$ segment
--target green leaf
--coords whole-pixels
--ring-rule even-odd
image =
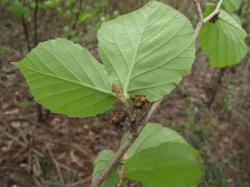
[[[240,16],[239,16],[236,14],[230,14],[232,18],[234,18],[235,21],[240,25],[241,25],[241,20]]]
[[[233,17],[228,14],[225,11],[221,10],[218,20],[213,23],[206,23],[202,29],[200,33],[199,38],[200,43],[203,50],[209,57],[212,67],[224,67],[235,64],[239,63],[249,50],[245,43],[245,39],[247,35],[246,33]]]
[[[96,179],[99,175],[102,170],[103,170],[114,154],[114,152],[110,150],[104,150],[100,152],[96,160],[94,166],[95,164],[94,170],[92,176],[92,182],[96,180]],[[119,181],[118,169],[118,165],[115,165],[115,166],[112,170],[110,174],[105,180],[101,186],[102,187],[115,187],[116,185]]]
[[[73,117],[82,116],[80,117],[94,115],[105,111],[111,108],[115,98],[112,92],[112,86],[106,71],[103,66],[97,62],[87,49],[83,48],[79,45],[65,39],[56,39],[41,43],[35,48],[20,62],[18,66],[26,79],[33,95],[38,102],[51,110],[51,111],[65,114]]]
[[[193,149],[190,145],[176,142],[166,142],[156,147],[152,147],[144,150],[136,154],[127,160],[124,167],[125,175],[126,178],[137,181],[141,183],[146,187],[192,187],[197,185],[201,180],[203,176],[203,169],[201,163],[201,159],[197,151]]]
[[[241,0],[224,0],[223,2],[223,6],[225,9],[227,11],[231,13],[237,11],[239,8],[241,4]]]
[[[163,127],[161,124],[155,123],[148,123],[144,129],[142,131],[139,136],[133,144],[129,149],[125,157],[128,158],[129,158],[133,155],[145,149],[152,147],[158,146],[162,143],[169,142],[173,142],[186,143],[182,136],[181,137],[178,133],[171,129]]]
[[[189,145],[186,142],[178,133],[170,129],[166,128],[159,124],[155,123],[148,123],[142,131],[139,136],[133,144],[129,149],[125,157],[125,177],[128,179],[137,181],[142,183],[146,187],[190,187],[196,185],[201,180],[203,173],[201,162],[201,158],[198,152]]]
[[[174,9],[159,2],[153,1],[144,6],[144,7],[126,15],[121,16],[111,21],[103,23],[98,33],[99,47],[99,51],[104,64],[112,78],[114,82],[119,83],[126,98],[133,95],[146,95],[150,101],[154,101],[166,95],[181,81],[182,77],[189,72],[195,57],[195,47],[193,35],[193,28],[189,20],[183,15]]]

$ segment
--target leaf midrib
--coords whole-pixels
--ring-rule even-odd
[[[132,59],[132,62],[130,67],[129,70],[126,81],[125,81],[123,93],[125,97],[126,98],[130,97],[128,95],[128,89],[130,81],[131,76],[135,65],[136,64],[136,60],[135,60],[137,56],[138,51],[141,45],[140,45],[142,41],[143,37],[144,34],[147,27],[149,17],[156,11],[158,7],[153,10],[155,11],[152,11],[150,15],[148,15],[145,22],[144,27],[141,33],[141,36],[138,42],[134,55]],[[134,14],[130,14],[133,16],[134,16]]]
[[[142,59],[136,59],[138,54],[139,48],[140,50],[141,45],[143,42],[142,40],[146,29],[148,26],[148,21],[150,17],[154,12],[158,10],[159,7],[157,6],[147,17],[143,28],[141,32],[141,36],[139,40],[133,57],[132,60],[131,66],[130,66],[126,81],[125,82],[124,86],[123,93],[126,99],[127,98],[129,97],[128,92],[130,92],[129,87],[130,81],[132,80],[131,77],[132,79],[132,74],[135,66],[137,62],[141,60]],[[173,36],[168,40],[170,40],[175,36]],[[171,18],[168,22],[172,21],[172,19]],[[182,25],[185,26],[185,25],[186,24]],[[173,17],[175,17],[174,15]]]
[[[90,85],[86,84],[82,82],[77,82],[72,80],[66,79],[60,76],[55,76],[51,74],[46,73],[35,70],[31,68],[28,68],[23,66],[23,67],[20,68],[23,69],[24,69],[35,72],[39,74],[43,75],[57,79],[65,81],[74,83],[75,84],[81,85],[82,86],[87,87],[91,89],[95,90],[99,92],[104,93],[111,96],[115,97],[115,95],[113,93],[103,89],[97,88],[99,87],[94,87]]]

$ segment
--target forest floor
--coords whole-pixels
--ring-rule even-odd
[[[116,149],[119,145],[119,140],[122,133],[114,127],[108,124],[108,114],[101,115],[94,118],[75,119],[56,114],[50,114],[44,122],[37,122],[37,107],[22,76],[15,66],[10,63],[20,60],[27,52],[21,26],[14,21],[10,23],[5,18],[4,14],[0,15],[0,42],[1,46],[0,59],[0,187],[32,187],[36,186],[55,187],[67,186],[71,187],[84,186],[90,186],[93,163],[99,151],[105,148]],[[217,87],[220,71],[208,67],[207,58],[199,51],[193,70],[182,82],[165,100],[151,121],[159,122],[178,131],[196,148],[200,151],[205,161],[206,174],[202,187],[220,187],[224,186],[237,187],[246,187],[250,186],[250,93],[250,56],[246,57],[241,64],[226,69],[221,82]],[[50,36],[40,36],[41,40],[63,35],[61,31],[50,28]],[[56,28],[60,28],[60,23],[49,23]],[[90,47],[93,53],[96,53],[96,44]],[[48,27],[44,19],[44,27]]]

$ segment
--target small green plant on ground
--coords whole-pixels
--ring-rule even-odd
[[[123,107],[112,112],[110,123],[119,128],[123,128],[125,134],[117,151],[109,150],[104,150],[100,152],[95,162],[92,180],[92,187],[102,186],[106,187],[121,186],[125,182],[130,180],[139,182],[145,186],[152,187],[179,187],[196,186],[203,179],[203,172],[202,159],[198,152],[181,137],[178,133],[159,124],[149,122],[153,114],[159,106],[164,97],[170,93],[182,79],[182,77],[189,73],[195,58],[195,42],[198,35],[202,47],[211,59],[212,65],[216,67],[223,67],[234,64],[239,63],[248,50],[244,42],[246,34],[237,21],[228,13],[220,9],[228,6],[221,0],[216,5],[212,5],[213,9],[203,16],[199,1],[195,1],[200,18],[195,30],[189,20],[182,14],[167,5],[154,1],[135,11],[102,24],[98,32],[99,52],[103,64],[98,63],[88,50],[68,40],[60,38],[42,42],[29,53],[18,65],[26,80],[34,97],[38,102],[52,111],[74,117],[82,117],[93,116],[112,109],[116,101]],[[231,48],[237,48],[238,54]],[[209,41],[203,40],[209,36]],[[221,36],[218,41],[217,35]]]

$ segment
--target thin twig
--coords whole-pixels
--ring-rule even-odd
[[[109,175],[116,163],[120,161],[129,148],[133,143],[137,137],[138,136],[130,133],[128,136],[128,139],[119,147],[117,151],[113,157],[110,161],[91,186],[92,187],[100,187],[100,186],[108,175]],[[194,34],[195,41],[196,40],[200,31],[204,24],[208,22],[209,21],[220,12],[220,8],[222,4],[223,0],[220,0],[216,7],[216,9],[208,16],[204,19],[200,20],[196,26]],[[139,134],[151,118],[154,113],[158,108],[164,99],[161,99],[153,104],[147,114],[145,118],[145,120],[143,120],[139,126],[138,133]]]
[[[203,20],[204,23],[207,23],[208,22],[220,13],[221,5],[222,7],[223,0],[220,0],[217,5],[214,11],[209,15],[205,18]]]
[[[36,109],[37,111],[37,122],[41,122],[39,123],[43,122],[43,115],[42,106],[41,105],[37,103]]]
[[[200,0],[194,0],[194,2],[196,6],[197,11],[200,18],[200,20],[197,25],[195,29],[194,35],[196,39],[197,38],[200,31],[204,24],[210,21],[211,20],[220,13],[221,5],[222,7],[223,0],[217,0],[217,4],[215,10],[205,18],[203,18],[202,13],[200,2]],[[211,107],[215,99],[217,93],[216,91],[217,89],[220,85],[222,81],[223,76],[225,72],[225,70],[223,69],[221,69],[217,81],[215,88],[213,92],[213,94],[209,101],[208,100],[207,107],[209,108]]]
[[[42,184],[40,183],[41,178],[40,180],[38,179],[43,177],[41,176],[42,172],[42,171],[40,163],[38,157],[37,159],[37,155],[34,155],[34,161],[36,169],[37,170],[38,170],[36,173],[32,174],[32,177],[34,181],[35,182],[37,187],[42,187]],[[38,172],[40,173],[37,173]]]
[[[197,38],[200,31],[204,24],[210,21],[211,20],[220,13],[221,5],[222,7],[223,0],[219,0],[219,1],[214,11],[205,18],[200,20],[196,26],[194,33],[195,40]],[[200,3],[196,0],[194,0],[195,2],[199,4]],[[197,10],[198,12],[201,10]],[[201,6],[199,5],[198,5],[199,7]]]
[[[22,14],[20,20],[21,18],[21,21],[23,29],[23,31],[25,38],[28,51],[32,50],[31,49],[30,43],[29,40],[29,33],[25,18],[24,17]]]
[[[75,31],[78,24],[81,13],[83,10],[82,11],[83,7],[83,0],[81,0],[79,1],[79,5],[76,15],[75,13],[75,18],[73,23],[71,27],[71,30],[74,31]],[[67,38],[68,39],[70,40],[72,37],[72,36],[70,33]]]
[[[124,155],[127,151],[128,149],[133,143],[137,137],[137,135],[129,133],[127,141],[121,145],[118,149],[116,153],[107,165],[94,182],[91,187],[99,187],[105,179],[109,174],[114,166]],[[164,99],[161,99],[153,104],[147,114],[147,115],[143,121],[139,125],[140,129],[138,129],[138,134],[140,133],[147,123],[151,118],[155,111],[156,111],[163,100]]]
[[[39,181],[39,179],[38,181],[34,175],[32,175],[32,177],[37,187],[42,187],[42,185]]]
[[[196,4],[196,9],[200,20],[203,20],[203,15],[201,6],[200,1],[202,0],[194,0],[195,6]]]
[[[37,44],[37,31],[38,29],[37,24],[38,16],[39,4],[39,0],[35,0],[35,7],[33,15],[33,20],[34,18],[33,22],[34,21],[33,25],[34,29],[33,27],[34,30],[33,41],[34,48]]]
[[[207,108],[209,108],[209,110],[212,106],[215,100],[217,93],[217,91],[220,87],[223,82],[223,78],[226,71],[226,69],[225,68],[221,68],[219,72],[219,74],[216,81],[215,85],[212,92],[212,96],[211,97],[207,103]]]
[[[51,150],[47,144],[46,145],[47,149],[49,153],[49,154],[53,161],[58,175],[61,182],[64,184],[64,180],[61,170],[60,165],[59,167],[58,163],[55,158]]]
[[[11,139],[22,147],[27,148],[27,145],[21,141],[20,140],[9,133],[7,132],[3,132],[3,135],[9,138],[10,139]]]
[[[91,176],[88,176],[90,177],[85,178],[82,180],[69,184],[67,185],[70,187],[75,187],[84,186],[82,185],[88,182],[91,181]]]
[[[3,136],[4,135],[9,138],[11,139],[21,146],[21,147],[25,148],[29,148],[29,146],[28,145],[21,141],[20,140],[9,133],[7,132],[3,132]],[[31,148],[31,152],[32,151],[36,154],[41,157],[43,157],[43,154],[35,149]]]
[[[74,22],[71,29],[74,30],[75,30],[79,20],[79,18],[81,14],[82,8],[83,0],[80,0],[79,4],[79,8],[76,14]]]
[[[29,148],[29,145],[23,142],[14,136],[9,133],[5,131],[2,134],[10,139],[11,139],[22,147],[25,148]],[[56,163],[62,168],[71,172],[77,173],[76,172],[76,171],[69,167],[55,160]],[[36,155],[40,157],[44,157],[44,154],[41,152],[33,148],[31,148],[31,151],[36,154]]]
[[[35,6],[33,14],[33,47],[37,46],[38,42],[38,18],[39,4],[39,0],[35,0]],[[37,120],[38,122],[42,122],[46,120],[47,119],[46,116],[44,118],[43,113],[42,107],[41,105],[37,103]]]

